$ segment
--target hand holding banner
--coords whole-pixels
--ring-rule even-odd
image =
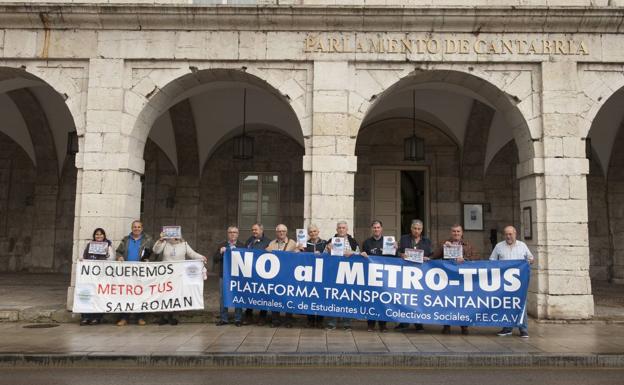
[[[292,313],[402,322],[455,325],[516,326],[521,323],[528,288],[529,266],[525,260],[499,261],[468,261],[460,265],[442,260],[431,261],[417,265],[398,258],[373,256],[366,258],[355,255],[347,258],[324,254],[280,252],[268,252],[260,250],[236,249],[227,251],[224,257],[223,293],[225,307],[242,307]]]
[[[135,313],[203,309],[203,261],[187,261],[150,263],[124,263],[104,261],[81,261],[77,264],[73,307],[72,311],[79,313]]]

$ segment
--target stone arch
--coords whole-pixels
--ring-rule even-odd
[[[10,245],[22,245],[22,247],[10,247],[0,253],[0,270],[17,270],[66,272],[70,270],[72,237],[74,225],[74,215],[77,171],[75,167],[74,154],[67,151],[68,134],[75,130],[74,116],[67,102],[68,95],[58,90],[43,77],[37,76],[45,73],[43,67],[32,66],[40,70],[37,75],[27,71],[26,67],[2,66],[0,70],[0,102],[3,119],[0,130],[13,141],[4,148],[20,147],[32,161],[32,171],[25,170],[22,163],[3,160],[2,170],[17,175],[5,180],[3,188],[8,194],[0,194],[1,217],[9,218],[14,224],[12,229],[0,231],[0,242],[6,242]]]
[[[389,70],[377,70],[364,67],[355,69],[356,89],[350,93],[349,107],[351,135],[356,136],[359,130],[359,125],[384,97],[407,86],[431,85],[435,87],[446,87],[449,92],[465,93],[486,104],[503,114],[512,134],[509,139],[514,138],[518,146],[520,162],[533,158],[535,153],[531,138],[541,138],[542,130],[539,107],[539,95],[534,89],[535,78],[533,67],[459,64],[432,64],[415,68],[407,64],[394,66]],[[502,139],[497,141],[502,147],[508,140]],[[494,155],[500,148],[493,150]]]
[[[611,65],[593,64],[591,65],[579,66],[579,78],[581,93],[579,96],[579,117],[581,121],[578,134],[582,137],[587,137],[591,130],[596,118],[605,105],[613,96],[624,88],[624,65]]]
[[[624,110],[622,106],[624,102],[624,84],[613,92],[609,89],[607,98],[598,98],[592,105],[590,124],[586,124],[581,128],[583,137],[591,138],[591,147],[592,154],[596,156],[606,178],[607,175],[616,139],[624,121]]]
[[[84,130],[84,101],[81,94],[83,90],[79,79],[74,81],[64,74],[61,67],[52,68],[52,73],[45,71],[50,68],[39,66],[32,66],[33,72],[27,71],[25,66],[18,67],[10,66],[0,66],[0,94],[14,94],[27,90],[39,106],[45,116],[46,124],[51,131],[56,152],[55,157],[58,163],[58,174],[60,175],[64,166],[64,155],[67,150],[67,133],[75,130],[79,133]],[[33,162],[37,163],[35,155],[33,152],[31,156]],[[25,150],[30,154],[29,144],[23,143],[27,146]],[[0,61],[0,65],[7,64]],[[75,123],[79,122],[80,126]]]
[[[587,177],[587,198],[590,275],[593,285],[597,285],[599,293],[608,289],[605,285],[609,282],[620,283],[624,281],[624,250],[621,245],[624,233],[621,229],[624,222],[622,206],[622,186],[624,186],[624,157],[619,150],[624,143],[624,81],[623,66],[617,66],[618,71],[614,71],[612,66],[602,66],[598,68],[586,69],[581,77],[587,110],[583,126],[580,127],[581,134],[591,140],[591,148],[587,148],[589,160],[589,173]],[[600,294],[596,301],[602,301],[604,297]]]
[[[308,69],[259,67],[250,65],[241,67],[239,62],[235,67],[226,64],[200,69],[194,66],[164,69],[160,68],[144,68],[132,70],[132,86],[125,91],[124,117],[122,123],[122,133],[127,135],[131,164],[140,164],[146,139],[155,120],[176,103],[201,91],[202,87],[217,82],[240,82],[266,91],[289,108],[299,125],[298,132],[301,137],[307,136],[311,131],[311,100],[308,89],[309,78]]]

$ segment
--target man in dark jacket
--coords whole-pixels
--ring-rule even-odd
[[[423,251],[423,261],[428,261],[433,252],[433,248],[431,240],[423,235],[424,225],[422,221],[418,219],[413,219],[410,228],[410,233],[402,235],[400,239],[398,252],[400,257],[404,259],[406,258],[405,249],[415,249]],[[401,330],[408,328],[409,324],[407,323],[400,323],[394,329]],[[415,323],[416,331],[423,332],[425,327],[420,323]]]
[[[252,249],[265,250],[268,246],[271,241],[270,239],[264,236],[264,229],[262,223],[256,223],[251,227],[252,236],[248,238],[245,244],[244,248]],[[257,322],[258,326],[262,326],[266,323],[266,319],[267,311],[262,309],[259,313],[259,317]],[[253,309],[246,309],[245,312],[245,319],[251,321],[252,319]]]
[[[228,308],[224,307],[223,289],[223,257],[227,249],[241,248],[245,248],[245,244],[238,240],[239,234],[239,229],[233,225],[227,228],[227,240],[218,245],[218,249],[213,258],[217,272],[219,276],[220,296],[220,320],[215,324],[218,326],[225,325],[229,323],[228,314]],[[235,326],[239,327],[242,323],[242,308],[236,306],[235,311]]]
[[[373,220],[371,223],[371,228],[372,236],[364,241],[362,251],[362,255],[366,256],[371,255],[395,257],[397,256],[396,254],[390,255],[384,255],[383,252],[383,231],[382,222],[378,220]],[[378,321],[380,332],[387,332],[386,321]],[[374,331],[376,320],[367,320],[368,327],[368,331]],[[396,249],[396,242],[395,247]]]
[[[116,251],[116,256],[118,261],[137,262],[148,262],[151,255],[154,242],[150,236],[143,232],[143,223],[139,220],[132,221],[131,233],[123,238]],[[117,323],[118,326],[125,326],[128,322],[130,314],[122,313]],[[143,326],[146,324],[143,313],[137,313],[136,316],[138,325]]]

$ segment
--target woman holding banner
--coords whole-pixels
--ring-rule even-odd
[[[154,245],[153,252],[158,255],[157,260],[165,262],[174,261],[183,261],[187,259],[199,260],[203,260],[204,264],[207,260],[206,257],[194,251],[182,237],[180,231],[179,237],[168,238],[163,231],[161,232],[159,240]],[[168,323],[171,325],[177,325],[178,321],[174,316],[174,312],[166,312],[161,314],[161,318],[158,323],[160,325],[164,325]]]
[[[106,234],[103,228],[96,228],[93,233],[91,241],[86,246],[80,259],[83,260],[115,260],[115,252],[112,245],[112,242],[106,238]],[[102,313],[82,313],[81,318],[80,325],[96,325],[101,323],[103,315]]]

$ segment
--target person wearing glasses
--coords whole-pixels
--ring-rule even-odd
[[[276,237],[273,241],[271,241],[266,249],[268,251],[285,251],[298,252],[296,241],[289,239],[287,234],[288,230],[284,224],[278,224],[275,229]],[[278,327],[281,325],[280,316],[280,312],[272,311],[271,314],[271,327]],[[293,323],[293,313],[285,313],[285,321],[284,323],[286,328],[291,328]]]
[[[223,292],[223,258],[227,249],[241,248],[245,248],[246,245],[242,242],[238,240],[239,234],[239,229],[235,226],[230,226],[227,230],[227,240],[218,245],[218,249],[213,258],[216,265],[216,270],[219,276],[220,298],[220,319],[215,325],[220,326],[225,325],[229,323],[228,310],[224,305]],[[240,327],[242,323],[242,308],[236,306],[234,316],[235,314],[234,322],[236,327]]]
[[[336,227],[336,233],[334,237],[344,238],[344,256],[349,257],[352,255],[360,253],[359,245],[357,241],[348,233],[349,231],[348,223],[343,220],[337,222]],[[332,317],[328,317],[327,322],[327,330],[335,330],[339,322],[342,322],[344,330],[348,331],[352,330],[351,322],[351,318]],[[332,241],[331,239],[327,241],[326,252],[331,254],[332,246]]]
[[[308,240],[306,243],[305,248],[303,245],[299,245],[299,251],[304,252],[310,252],[316,254],[320,254],[324,252],[327,246],[327,242],[319,237],[319,228],[313,224],[307,227],[308,236]],[[324,317],[321,315],[307,315],[307,327],[310,328],[316,328],[314,327],[322,328],[323,326]]]

